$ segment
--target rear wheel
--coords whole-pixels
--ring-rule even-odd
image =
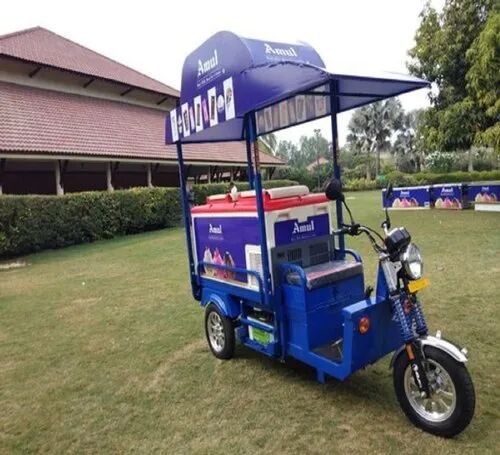
[[[431,392],[430,397],[422,397],[413,377],[408,359],[404,350],[399,356],[394,365],[393,377],[396,395],[401,407],[409,419],[418,427],[430,433],[444,437],[452,437],[463,431],[468,425],[473,417],[475,405],[475,394],[473,384],[466,367],[441,350],[427,346],[425,350],[424,368],[428,379]]]
[[[232,320],[224,316],[216,305],[213,304],[209,304],[206,309],[205,316],[205,330],[208,343],[211,350],[214,356],[220,359],[228,359],[232,358],[234,354],[235,342],[234,324]]]

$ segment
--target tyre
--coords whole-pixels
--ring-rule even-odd
[[[228,359],[233,358],[235,346],[235,331],[233,321],[222,314],[218,307],[214,304],[209,304],[206,309],[205,314],[205,331],[208,344],[214,356],[220,359]]]
[[[401,408],[412,423],[423,430],[438,436],[449,438],[461,433],[468,425],[473,417],[475,406],[475,393],[472,381],[464,364],[457,361],[446,353],[436,348],[427,346],[425,350],[424,368],[428,378],[431,394],[429,398],[422,398],[414,380],[405,350],[398,357],[394,365],[393,376],[395,392]]]

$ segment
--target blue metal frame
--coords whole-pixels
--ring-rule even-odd
[[[274,289],[271,278],[262,181],[256,123],[256,111],[299,94],[329,96],[334,176],[341,180],[339,160],[337,114],[346,107],[341,97],[367,97],[371,99],[362,105],[423,86],[425,81],[414,81],[407,88],[400,85],[408,82],[401,80],[398,93],[377,93],[346,92],[345,77],[328,73],[317,67],[313,72],[317,77],[311,81],[308,72],[301,74],[300,84],[290,87],[285,84],[277,91],[276,80],[270,82],[270,95],[255,103],[254,92],[246,105],[244,96],[241,110],[232,120],[237,127],[229,140],[245,138],[246,146],[248,182],[255,193],[262,265],[262,275],[257,271],[200,261],[195,267],[192,232],[192,220],[186,185],[187,178],[181,142],[214,142],[218,132],[212,136],[201,131],[197,140],[187,134],[176,142],[182,205],[192,291],[194,298],[200,301],[202,306],[212,303],[218,306],[222,313],[240,323],[238,331],[241,341],[246,345],[269,356],[279,356],[283,359],[290,355],[316,368],[319,381],[324,382],[326,374],[342,379],[397,348],[409,337],[408,330],[400,330],[391,310],[404,319],[407,326],[415,321],[418,333],[426,333],[426,326],[418,304],[408,317],[401,316],[402,303],[390,300],[387,283],[379,266],[375,298],[366,298],[364,294],[364,274],[360,272],[331,284],[309,289],[304,269],[295,264],[287,263],[280,266]],[[205,267],[253,276],[257,280],[258,290],[201,274]],[[335,260],[344,260],[347,254],[357,262],[362,263],[361,257],[354,251],[346,248],[344,234],[340,234],[334,252]],[[250,338],[248,326],[273,334],[275,340],[267,345],[258,343]],[[273,318],[273,324],[261,323],[248,317],[255,308],[268,312]],[[321,349],[342,341],[342,354],[338,359],[321,354]],[[239,45],[246,40],[223,32],[219,38],[215,34],[213,39],[227,39],[238,49],[251,50]],[[336,200],[336,224],[339,229],[344,225],[343,202]],[[359,321],[364,317],[369,317],[374,328],[366,334],[359,331]],[[312,70],[310,65],[286,62],[294,72],[299,68]],[[299,276],[299,284],[289,284],[286,277],[291,271]],[[312,89],[328,84],[328,91],[316,92]],[[237,82],[242,73],[240,68],[231,75]],[[192,58],[190,71],[196,73],[196,59]],[[179,130],[176,118],[171,116],[174,122],[172,133]],[[182,96],[190,98],[192,87]],[[305,51],[318,58],[306,45]],[[218,135],[227,139],[228,133]],[[277,67],[273,63],[268,69]],[[339,90],[339,80],[343,90]],[[349,76],[353,80],[358,76]]]
[[[329,84],[330,86],[330,113],[331,123],[332,145],[332,149],[334,169],[334,176],[341,182],[341,172],[338,160],[338,135],[337,114],[339,110],[338,105],[338,81],[332,79]],[[343,224],[343,210],[342,201],[338,200],[336,202],[336,208],[337,228],[340,229]],[[338,258],[342,260],[345,256],[345,239],[344,234],[339,234],[339,253]]]

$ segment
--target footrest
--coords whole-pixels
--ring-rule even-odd
[[[343,338],[326,344],[313,349],[314,353],[337,363],[342,362],[343,354]]]

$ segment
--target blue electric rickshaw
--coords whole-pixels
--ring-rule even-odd
[[[342,193],[337,140],[337,113],[429,86],[428,82],[410,76],[390,74],[363,76],[328,72],[319,54],[308,44],[289,44],[243,38],[229,32],[219,32],[210,38],[186,58],[183,68],[180,103],[166,118],[166,141],[177,145],[181,190],[192,293],[205,309],[205,327],[208,344],[215,357],[226,359],[233,357],[235,339],[263,354],[283,360],[292,357],[315,368],[320,383],[328,376],[341,380],[390,353],[396,395],[404,412],[415,425],[436,435],[451,437],[463,431],[472,419],[475,405],[474,387],[466,367],[467,351],[442,338],[440,332],[430,337],[417,292],[427,286],[419,250],[404,227],[392,228],[386,209],[382,233],[355,222]],[[333,174],[324,194],[312,194],[303,186],[263,190],[258,142],[258,136],[322,117],[331,117]],[[191,208],[186,189],[187,170],[183,156],[182,144],[245,140],[247,151],[247,173],[251,190],[210,197],[204,205]],[[345,236],[366,235],[379,259],[376,288],[365,288],[362,258],[345,246]],[[334,201],[336,223],[331,223],[328,201]],[[344,222],[343,207],[349,215],[349,222]]]

